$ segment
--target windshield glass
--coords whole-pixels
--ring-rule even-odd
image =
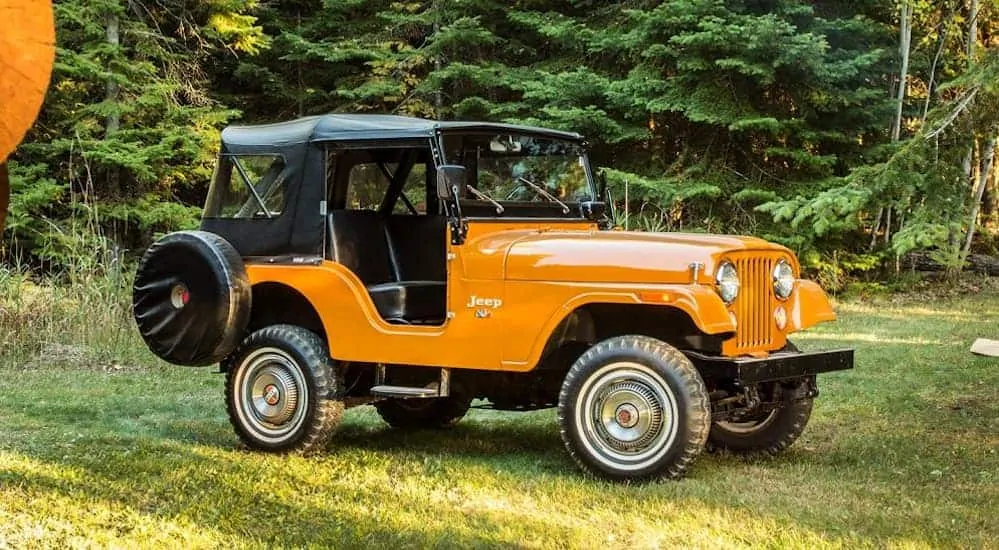
[[[464,165],[469,173],[469,184],[485,195],[504,206],[504,212],[508,215],[513,211],[522,216],[526,207],[546,216],[565,215],[578,216],[579,209],[571,206],[582,201],[592,200],[593,194],[587,171],[587,162],[584,147],[574,142],[525,134],[505,134],[480,134],[444,135],[444,145],[447,164]],[[465,199],[488,203],[489,201],[471,192]],[[491,213],[500,214],[499,209],[491,208]]]

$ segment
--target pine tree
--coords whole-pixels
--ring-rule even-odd
[[[15,193],[10,227],[19,245],[43,259],[59,261],[73,243],[65,240],[72,232],[52,229],[83,216],[93,221],[93,209],[100,203],[102,221],[113,226],[123,245],[144,242],[152,233],[191,223],[197,212],[180,201],[202,193],[210,176],[218,128],[236,113],[211,98],[205,68],[213,56],[225,51],[249,54],[266,45],[266,39],[246,11],[253,5],[222,0],[195,2],[122,3],[108,0],[69,0],[56,5],[58,54],[47,104],[29,143],[19,153],[12,180]]]

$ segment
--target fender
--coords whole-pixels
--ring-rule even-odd
[[[562,321],[578,308],[593,304],[642,304],[654,307],[668,307],[677,309],[687,314],[701,331],[707,334],[721,334],[735,332],[736,328],[724,303],[712,288],[702,285],[629,285],[626,289],[615,285],[588,284],[582,293],[578,285],[565,283],[507,282],[507,307],[519,302],[529,302],[530,298],[522,295],[525,291],[542,292],[548,295],[571,292],[562,303],[541,325],[519,324],[517,330],[534,335],[530,346],[516,347],[517,336],[507,334],[507,341],[514,345],[504,349],[503,368],[511,370],[530,370],[538,363],[550,336]]]
[[[787,333],[800,331],[824,322],[834,321],[836,317],[829,298],[818,284],[812,281],[798,279],[795,290],[786,306],[789,313]]]

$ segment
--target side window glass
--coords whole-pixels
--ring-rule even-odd
[[[381,167],[376,163],[364,163],[355,165],[350,168],[346,202],[346,208],[353,210],[378,210],[388,190],[389,182]],[[397,164],[390,163],[384,166],[393,174]]]
[[[390,184],[389,176],[394,177],[401,165],[394,163],[381,164],[373,162],[357,164],[350,168],[345,208],[353,210],[378,210],[385,198]],[[414,164],[403,185],[402,193],[391,209],[393,214],[415,214],[425,214],[427,210],[426,205],[426,166],[422,164]]]
[[[393,214],[418,214],[422,215],[427,213],[426,194],[426,164],[414,164],[403,186],[402,193],[398,200],[393,207]]]
[[[279,216],[285,208],[286,165],[282,157],[274,155],[224,155],[220,159],[211,187],[204,214],[208,217],[237,218],[270,218]]]

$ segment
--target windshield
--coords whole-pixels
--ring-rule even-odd
[[[465,199],[489,205],[480,213],[484,215],[500,215],[579,216],[579,208],[574,205],[580,202],[592,200],[593,195],[584,148],[580,143],[526,134],[489,134],[444,135],[446,163],[464,165],[469,173],[469,183],[478,193],[471,191]],[[497,209],[491,200],[504,206]]]

